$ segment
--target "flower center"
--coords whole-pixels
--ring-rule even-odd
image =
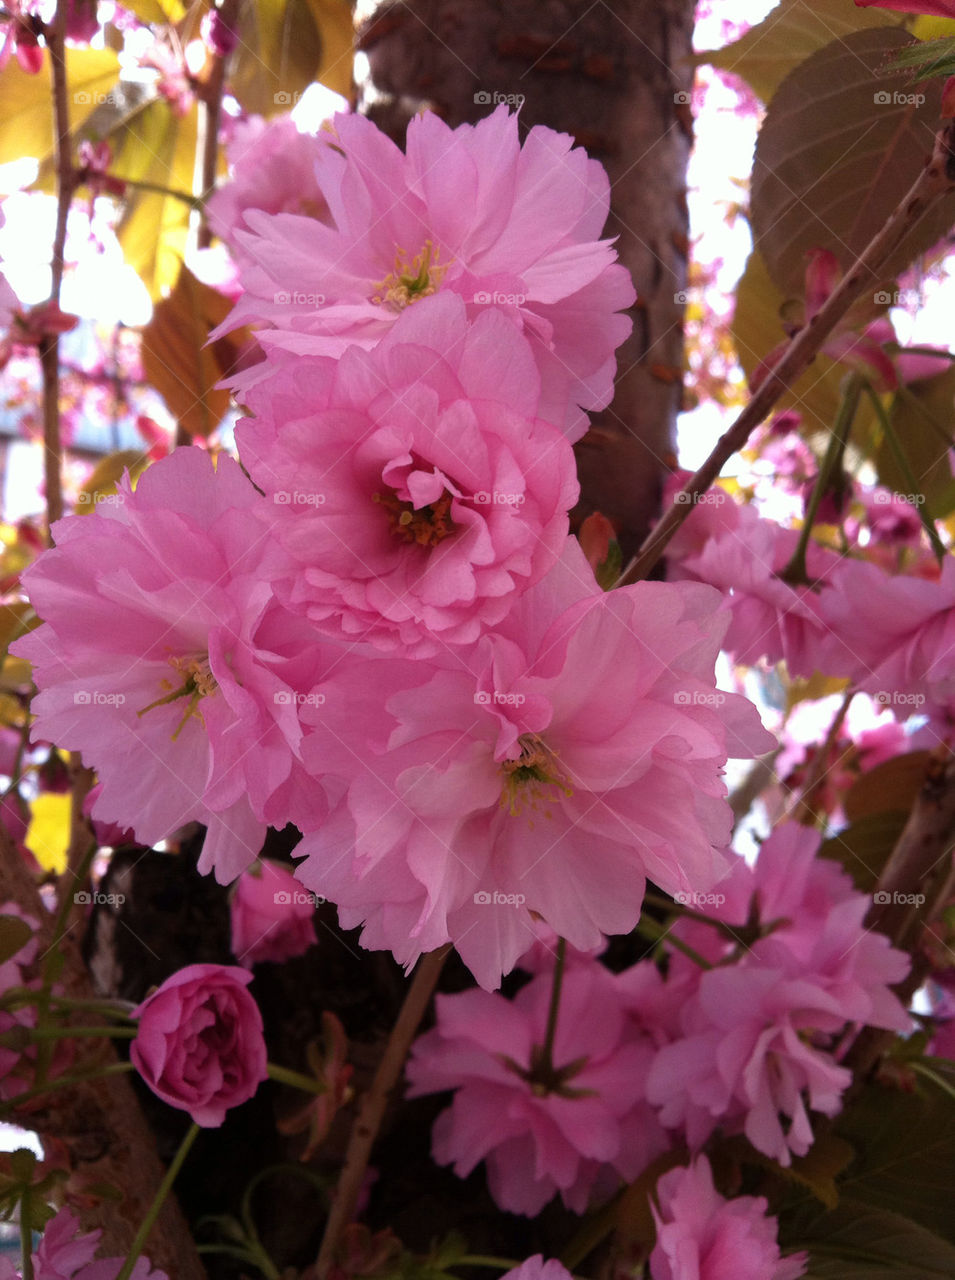
[[[392,534],[405,543],[428,547],[435,546],[453,533],[456,527],[450,516],[452,496],[446,489],[435,503],[415,509],[410,501],[401,500],[393,490],[382,493],[376,491],[372,499],[385,508]]]
[[[574,794],[568,777],[560,765],[556,754],[537,734],[523,734],[517,739],[522,752],[518,758],[503,761],[502,768],[505,778],[500,804],[513,816],[520,815],[524,801],[529,797],[531,809],[539,808],[538,802],[547,803],[557,799],[559,793],[569,797]],[[543,815],[550,816],[545,808]]]
[[[394,270],[375,286],[376,291],[371,301],[399,313],[418,299],[434,294],[440,285],[449,264],[439,264],[437,260],[441,250],[434,248],[432,241],[428,240],[409,265],[406,250],[397,247]]]
[[[136,713],[140,717],[156,707],[169,704],[183,698],[188,699],[183,716],[171,739],[175,741],[190,716],[195,715],[202,720],[199,704],[202,698],[213,696],[219,688],[211,672],[207,654],[187,656],[170,656],[168,661],[183,681],[176,687],[168,677],[160,681],[160,687],[169,691]]]

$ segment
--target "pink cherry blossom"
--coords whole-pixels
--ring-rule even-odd
[[[727,1200],[716,1191],[709,1162],[701,1155],[687,1167],[673,1168],[659,1179],[656,1189],[657,1205],[651,1204],[658,1238],[650,1259],[651,1280],[744,1280],[795,1280],[805,1274],[808,1258],[803,1252],[783,1259],[778,1248],[776,1219],[767,1214],[768,1201],[762,1197],[740,1196]]]
[[[538,1254],[529,1258],[519,1266],[505,1273],[501,1280],[572,1280],[570,1272],[556,1259],[544,1260],[543,1255]]]
[[[240,963],[248,967],[261,962],[279,963],[303,954],[316,942],[313,896],[304,892],[291,873],[275,862],[263,860],[239,876],[231,902],[231,938],[233,954]]]
[[[474,990],[436,999],[436,1027],[416,1042],[407,1069],[411,1097],[455,1088],[453,1105],[438,1118],[433,1133],[433,1157],[463,1178],[485,1159],[490,1192],[500,1208],[533,1216],[559,1191],[567,1208],[583,1213],[602,1169],[614,1172],[609,1191],[619,1184],[619,1175],[630,1180],[667,1147],[667,1138],[644,1104],[638,1125],[627,1125],[627,1117],[643,1103],[643,1083],[651,1052],[630,1040],[612,975],[594,963],[565,972],[551,1062],[542,1059],[552,984],[550,974],[538,975],[511,1002],[496,994]]]
[[[604,170],[565,135],[536,125],[520,145],[517,117],[502,106],[480,122],[451,129],[430,111],[414,117],[408,126],[406,152],[402,152],[371,121],[359,115],[335,115],[331,135],[316,147],[316,179],[335,223],[327,227],[304,215],[245,211],[246,230],[237,231],[245,292],[227,325],[254,322],[270,326],[257,335],[265,348],[338,357],[349,345],[374,346],[407,307],[436,292],[453,292],[463,298],[472,321],[490,307],[502,314],[513,336],[523,335],[530,344],[542,381],[541,415],[576,441],[588,427],[584,411],[602,408],[611,400],[616,349],[630,332],[631,320],[619,313],[635,301],[632,285],[608,241],[599,239],[609,210],[609,184]]]
[[[38,1248],[32,1257],[34,1280],[115,1280],[125,1260],[119,1257],[94,1260],[97,1244],[102,1234],[100,1230],[79,1234],[80,1224],[78,1217],[68,1208],[62,1208],[47,1224]],[[148,1259],[140,1256],[133,1269],[130,1280],[168,1280],[167,1273],[152,1269]]]
[[[214,233],[227,242],[232,252],[242,254],[234,233],[245,225],[244,216],[248,210],[261,210],[271,215],[283,212],[328,220],[328,210],[315,176],[316,158],[328,141],[300,131],[290,116],[281,116],[269,121],[257,115],[234,124],[227,151],[232,173],[230,180],[213,193],[205,207]]]
[[[132,1014],[139,1022],[137,1034],[130,1047],[130,1058],[147,1085],[168,1104],[188,1112],[196,1124],[205,1127],[219,1127],[229,1109],[250,1099],[267,1075],[262,1018],[256,1002],[246,988],[253,976],[242,968],[210,964],[197,964],[181,969],[165,981]]]
[[[339,689],[340,718],[321,717],[331,740],[313,739],[316,769],[334,755],[349,787],[331,818],[294,851],[306,859],[297,874],[308,887],[337,903],[346,928],[365,922],[364,945],[390,949],[405,965],[451,938],[482,986],[495,987],[535,938],[531,911],[581,952],[599,946],[603,934],[630,932],[639,917],[646,877],[671,892],[704,890],[722,877],[731,819],[721,775],[726,757],[765,752],[773,742],[744,698],[715,691],[714,666],[726,620],[713,590],[694,583],[644,583],[603,594],[575,540],[568,539],[563,558],[551,573],[517,600],[500,628],[469,650],[420,663],[383,660],[356,665],[354,687]]]
[[[256,857],[268,822],[309,824],[321,819],[325,806],[320,789],[306,779],[299,764],[303,733],[298,703],[317,682],[323,652],[309,626],[274,602],[270,580],[288,565],[256,514],[262,500],[231,458],[219,456],[217,468],[203,450],[183,447],[147,470],[134,489],[124,480],[113,503],[100,503],[94,516],[70,516],[55,525],[56,545],[27,570],[22,580],[45,623],[16,644],[16,653],[33,661],[36,687],[34,736],[83,753],[84,762],[97,770],[102,789],[91,813],[95,820],[134,829],[139,842],[153,844],[194,819],[209,827],[199,866],[227,883]]]
[[[426,300],[407,311],[373,352],[352,348],[339,359],[288,360],[246,397],[255,414],[236,430],[242,457],[254,481],[266,492],[277,535],[296,565],[288,602],[329,633],[422,654],[448,643],[470,643],[507,615],[515,594],[541,577],[558,558],[568,531],[567,511],[579,494],[571,446],[557,430],[535,417],[539,382],[529,346],[498,311],[486,310],[469,326],[461,298],[451,294]]]
[[[757,1149],[788,1166],[792,1154],[804,1155],[814,1140],[808,1109],[832,1116],[840,1110],[842,1095],[852,1075],[823,1050],[813,1046],[810,1032],[837,1033],[847,1020],[836,999],[813,982],[789,978],[784,970],[735,965],[707,970],[701,975],[696,995],[681,1010],[682,1037],[661,1049],[655,1058],[647,1082],[647,1099],[659,1108],[663,1125],[684,1128],[690,1147],[697,1148],[719,1124],[731,1130],[739,1126]]]

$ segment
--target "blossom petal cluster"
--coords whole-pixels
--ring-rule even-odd
[[[501,1209],[533,1216],[558,1192],[568,1208],[582,1214],[596,1188],[606,1195],[623,1179],[630,1181],[669,1146],[667,1136],[644,1101],[643,1087],[651,1051],[630,1033],[623,1004],[608,972],[594,962],[574,967],[564,978],[558,1019],[549,1063],[540,1055],[546,1040],[551,988],[550,974],[537,976],[511,1002],[497,994],[474,990],[436,998],[436,1028],[417,1040],[407,1070],[410,1097],[455,1089],[453,1104],[435,1123],[432,1148],[435,1159],[464,1177],[485,1159],[491,1194]]]
[[[471,320],[489,308],[501,312],[514,338],[526,340],[542,380],[541,415],[575,440],[586,431],[586,412],[604,407],[611,399],[616,349],[630,332],[630,320],[619,313],[634,302],[633,286],[608,241],[599,239],[610,207],[607,174],[566,136],[536,125],[521,144],[515,115],[503,105],[475,125],[451,129],[431,112],[410,121],[405,153],[364,117],[339,113],[315,143],[315,178],[332,218],[329,226],[303,214],[245,211],[246,230],[238,230],[244,294],[227,324],[257,322],[264,348],[337,357],[350,346],[374,346],[406,311],[435,293],[454,292],[465,302]],[[243,389],[257,375],[242,377]]]
[[[656,1244],[650,1258],[651,1280],[727,1280],[734,1275],[752,1280],[796,1280],[806,1272],[807,1260],[805,1253],[781,1258],[776,1238],[776,1221],[767,1215],[767,1202],[764,1197],[738,1196],[728,1201],[716,1191],[708,1159],[700,1155],[687,1167],[674,1168],[659,1178],[656,1188],[657,1205],[651,1205],[657,1230]]]
[[[124,1257],[95,1258],[98,1241],[102,1234],[101,1230],[81,1233],[79,1219],[69,1208],[62,1208],[47,1224],[41,1240],[31,1258],[33,1280],[115,1280],[126,1260]],[[153,1268],[146,1257],[137,1258],[129,1280],[169,1280],[165,1272]],[[21,1280],[21,1272],[10,1265],[9,1273],[4,1271],[0,1259],[0,1280]]]

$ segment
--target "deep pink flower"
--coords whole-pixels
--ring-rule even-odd
[[[665,1126],[684,1128],[690,1147],[697,1148],[719,1124],[730,1130],[740,1126],[756,1148],[787,1166],[793,1154],[804,1155],[813,1141],[809,1108],[832,1117],[840,1110],[842,1094],[852,1078],[850,1072],[837,1064],[829,1052],[813,1046],[811,1032],[833,1035],[845,1025],[846,1017],[835,998],[810,980],[790,979],[785,971],[736,964],[704,971],[695,994],[681,1009],[682,1037],[660,1049],[647,1079],[647,1098],[660,1109],[660,1118]]]
[[[42,555],[22,579],[45,624],[14,645],[17,655],[32,660],[37,688],[34,736],[83,753],[85,764],[96,769],[102,790],[92,810],[93,819],[135,829],[138,840],[151,845],[194,819],[209,826],[199,865],[226,884],[258,855],[268,822],[308,824],[320,820],[325,808],[321,792],[302,772],[299,762],[303,733],[298,710],[317,682],[323,651],[309,626],[274,602],[271,580],[289,565],[256,515],[262,501],[233,459],[181,448],[146,471],[135,490],[124,480],[113,503],[99,503],[95,515],[66,517],[55,526],[56,547]]]
[[[111,1258],[94,1260],[97,1242],[102,1234],[101,1230],[78,1234],[80,1226],[79,1218],[69,1208],[62,1208],[47,1224],[38,1248],[32,1256],[34,1280],[115,1280],[126,1258]],[[152,1269],[148,1259],[140,1256],[133,1269],[130,1280],[168,1280],[167,1273]]]
[[[288,359],[247,397],[256,416],[239,424],[237,436],[244,465],[269,498],[275,530],[296,566],[287,592],[290,604],[328,632],[403,650],[431,651],[447,643],[471,643],[508,613],[516,593],[542,577],[561,553],[578,487],[571,445],[556,429],[536,418],[539,382],[529,346],[498,312],[487,309],[469,326],[462,300],[451,293],[410,308],[372,353],[354,347],[338,359]]]
[[[357,664],[354,687],[340,692],[341,718],[322,717],[330,741],[313,740],[316,770],[333,756],[350,785],[334,816],[295,850],[307,860],[297,873],[307,886],[337,903],[346,928],[365,922],[364,945],[389,949],[405,964],[451,938],[482,986],[495,987],[533,940],[532,911],[581,952],[599,946],[603,935],[630,932],[639,916],[646,876],[670,892],[706,890],[721,877],[731,821],[721,774],[726,757],[765,752],[773,742],[744,698],[715,690],[714,667],[725,623],[715,591],[694,583],[647,583],[602,593],[575,539],[568,539],[563,558],[547,577],[517,600],[499,630],[470,649],[424,663],[382,660]]]
[[[232,175],[229,181],[215,191],[206,203],[206,210],[213,232],[228,243],[233,254],[241,256],[242,251],[235,237],[236,230],[244,227],[244,214],[250,210],[260,210],[270,214],[293,213],[328,221],[327,207],[315,177],[315,160],[327,141],[299,131],[291,116],[281,116],[269,121],[257,115],[235,124],[227,149]]]
[[[631,320],[619,313],[634,302],[634,290],[609,241],[599,240],[610,208],[607,174],[566,136],[536,125],[520,145],[517,117],[503,106],[476,124],[451,129],[430,111],[411,119],[404,153],[369,120],[359,115],[335,115],[331,134],[317,147],[315,176],[334,219],[334,227],[319,225],[313,217],[246,211],[247,231],[238,230],[245,293],[226,325],[257,322],[271,327],[258,334],[263,347],[338,357],[349,345],[374,346],[406,308],[435,292],[455,292],[466,302],[469,320],[492,308],[507,319],[510,332],[529,340],[544,385],[540,414],[576,441],[587,429],[586,411],[602,408],[611,400],[616,349],[630,332]]]
[[[169,1105],[188,1112],[195,1122],[204,1127],[217,1127],[223,1123],[227,1110],[250,1099],[267,1075],[262,1016],[254,999],[246,989],[253,976],[243,968],[209,964],[190,965],[171,976],[132,1013],[139,1021],[137,1036],[131,1043],[130,1057],[146,1084]]]
[[[740,1196],[727,1200],[716,1191],[709,1162],[701,1155],[689,1167],[672,1169],[660,1178],[655,1189],[658,1206],[651,1203],[657,1230],[657,1241],[649,1262],[652,1280],[796,1280],[805,1273],[808,1260],[805,1252],[781,1259],[778,1243],[776,1219],[766,1214],[768,1203],[764,1197]]]
[[[892,0],[891,4],[889,0],[854,0],[859,7],[878,7],[891,9],[896,11],[932,15],[950,18],[955,18],[955,0]]]
[[[303,891],[300,884],[287,869],[269,860],[262,860],[240,875],[231,902],[231,941],[233,954],[240,963],[249,968],[260,962],[279,963],[302,954],[316,942],[313,896]]]
[[[652,1051],[628,1038],[627,1026],[611,975],[598,964],[576,966],[564,976],[550,1071],[539,1059],[544,1044],[552,984],[551,974],[537,975],[511,1002],[496,994],[474,990],[436,998],[436,1028],[417,1040],[407,1067],[410,1097],[456,1089],[453,1105],[438,1118],[433,1133],[433,1157],[464,1177],[485,1159],[490,1192],[501,1209],[534,1216],[558,1191],[568,1208],[582,1214],[602,1171],[614,1173],[609,1189],[634,1177],[669,1144],[643,1099],[643,1082]],[[626,1123],[636,1111],[640,1123]]]

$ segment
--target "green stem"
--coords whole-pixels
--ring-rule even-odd
[[[467,1255],[456,1260],[454,1266],[473,1266],[499,1268],[506,1271],[518,1268],[522,1264],[515,1260],[483,1255]]]
[[[96,1071],[59,1076],[40,1085],[17,1095],[9,1101],[0,1105],[0,1115],[13,1115],[21,1104],[59,1089],[67,1088],[106,1076],[129,1072],[135,1069],[131,1062],[125,1062],[110,1065]]]
[[[566,958],[566,940],[562,936],[558,941],[544,1042],[542,1050],[542,1062],[545,1070],[554,1071],[553,1051],[559,1013],[561,990]]]
[[[34,1028],[18,1028],[18,1036],[24,1031],[28,1032],[31,1041],[41,1041],[77,1038],[110,1037],[121,1039],[134,1039],[138,1033],[138,1027],[60,1027],[47,1025]],[[4,1037],[0,1035],[0,1043],[5,1043]]]
[[[165,1175],[127,1256],[115,1280],[130,1280],[134,1267],[142,1252],[147,1239],[177,1176],[199,1132],[199,1124],[193,1122],[183,1139],[177,1152]]]
[[[316,1095],[321,1095],[327,1092],[326,1086],[316,1079],[294,1070],[272,1063],[267,1063],[267,1071],[270,1079]]]
[[[677,937],[668,929],[650,917],[644,917],[636,927],[636,932],[650,941],[660,943],[665,941],[701,968],[707,970],[714,967],[694,949]]]
[[[652,905],[658,906],[675,915],[697,922],[709,925],[722,931],[726,929],[726,922],[677,903],[666,897],[651,890],[646,890],[644,896],[644,901]]]
[[[59,946],[66,932],[66,924],[73,902],[70,894],[64,892],[60,897],[52,931],[52,942],[43,961],[41,992],[37,1004],[37,1032],[49,1018],[53,983],[56,976],[56,967],[61,958]],[[45,1082],[52,1060],[53,1045],[41,1039],[37,1055],[37,1078],[40,1083]],[[84,883],[97,851],[97,843],[93,841],[75,871],[77,883]]]
[[[30,1224],[31,1215],[30,1210],[31,1188],[26,1188],[20,1203],[20,1219],[19,1223],[20,1231],[22,1280],[34,1280],[34,1275],[32,1253],[32,1232]]]
[[[122,178],[124,185],[130,188],[148,193],[157,194],[181,201],[195,209],[201,209],[204,202],[202,198],[190,194],[186,192],[166,187],[162,185],[146,181]]]
[[[810,580],[806,563],[806,555],[819,506],[823,496],[841,467],[851,429],[858,407],[865,381],[860,374],[853,372],[845,380],[842,397],[824,457],[814,485],[797,546],[789,562],[778,576],[791,585],[810,585]]]
[[[915,504],[919,518],[929,538],[934,552],[940,563],[944,560],[947,551],[939,536],[935,523],[926,507],[924,496],[919,487],[891,421],[890,417],[874,387],[867,381],[865,389],[878,417],[888,443],[906,484],[910,486],[910,496],[914,499],[918,499]]]

